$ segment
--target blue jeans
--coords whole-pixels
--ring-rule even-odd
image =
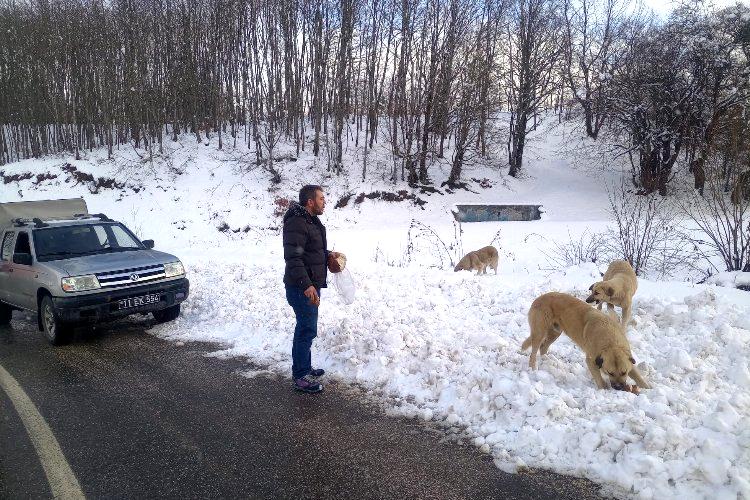
[[[289,304],[293,309],[296,317],[296,326],[294,332],[292,351],[292,374],[294,379],[301,378],[310,373],[311,369],[311,347],[313,339],[317,336],[318,306],[312,305],[301,288],[286,286],[286,297]],[[317,289],[319,297],[322,290]]]

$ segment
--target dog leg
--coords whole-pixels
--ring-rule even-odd
[[[537,352],[539,351],[540,347],[544,340],[544,336],[534,336],[532,333],[531,346],[532,344],[532,349],[529,361],[529,365],[533,370],[537,370]]]
[[[530,347],[532,343],[532,336],[529,336],[522,344],[521,349],[524,351]]]
[[[562,331],[553,329],[555,328],[550,328],[546,335],[545,339],[542,343],[540,349],[540,354],[546,355],[551,344],[561,335]]]
[[[586,363],[594,380],[596,384],[599,389],[606,389],[607,387],[605,382],[601,374],[600,368],[599,368],[594,360],[587,356],[586,359]]]
[[[602,311],[603,303],[601,302],[599,302],[597,306],[598,310]]]
[[[626,329],[630,321],[631,310],[630,306],[623,305],[622,308],[622,326]]]
[[[651,386],[645,380],[642,376],[637,368],[633,366],[629,374],[631,378],[635,381],[638,387],[645,389],[651,389]]]

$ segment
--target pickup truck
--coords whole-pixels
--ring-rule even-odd
[[[13,310],[25,310],[36,314],[39,329],[51,344],[58,345],[68,342],[74,325],[97,323],[134,314],[152,313],[157,322],[172,321],[179,316],[181,303],[188,297],[189,285],[183,265],[176,256],[154,250],[154,240],[140,241],[125,225],[102,214],[89,214],[84,199],[0,203],[0,325],[10,323]]]

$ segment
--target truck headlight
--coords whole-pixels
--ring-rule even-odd
[[[180,261],[164,264],[165,274],[166,278],[173,277],[183,275],[185,274],[184,265]]]
[[[92,290],[101,288],[99,281],[95,275],[85,275],[81,276],[62,278],[61,283],[62,289],[66,292],[75,292]]]

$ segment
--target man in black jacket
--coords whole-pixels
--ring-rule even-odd
[[[296,320],[292,351],[292,372],[295,389],[305,392],[313,393],[322,391],[323,386],[317,379],[324,374],[324,370],[312,368],[310,351],[313,339],[317,336],[317,323],[321,289],[326,287],[328,260],[337,258],[338,254],[327,250],[326,231],[318,216],[323,214],[325,206],[325,199],[322,187],[314,185],[306,185],[299,191],[299,203],[292,202],[283,219],[283,237],[284,257],[286,264],[284,279],[287,300],[295,312]]]

